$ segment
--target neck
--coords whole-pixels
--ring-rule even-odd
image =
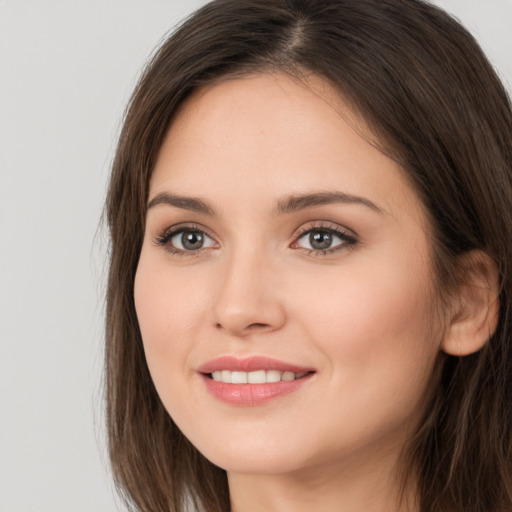
[[[404,492],[402,484],[395,470],[396,466],[392,461],[386,459],[378,461],[372,460],[370,464],[357,465],[349,464],[339,464],[315,466],[284,474],[256,474],[228,473],[228,478],[232,512],[255,512],[263,510],[270,512],[329,512],[335,511],[346,512],[418,512],[419,508],[415,499],[415,493],[411,491],[411,484]]]

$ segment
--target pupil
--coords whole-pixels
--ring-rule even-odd
[[[309,238],[311,247],[318,250],[326,249],[330,247],[332,243],[332,234],[328,232],[311,232]]]
[[[191,250],[200,249],[203,244],[203,234],[196,232],[185,232],[182,236],[182,244],[185,249]]]

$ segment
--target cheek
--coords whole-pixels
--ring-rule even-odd
[[[368,266],[361,272],[354,270],[332,277],[326,290],[321,292],[305,283],[302,289],[295,297],[308,297],[306,308],[305,301],[295,302],[296,312],[293,317],[299,318],[303,329],[323,353],[331,372],[333,386],[343,390],[347,396],[368,397],[369,403],[377,397],[392,403],[402,402],[404,410],[415,405],[425,390],[439,349],[441,333],[434,320],[428,273],[423,265],[403,266],[398,259],[396,265]]]
[[[359,279],[345,279],[343,285],[343,293],[332,293],[323,300],[314,298],[309,301],[312,313],[319,318],[323,317],[322,321],[317,323],[325,333],[324,339],[339,338],[335,346],[342,350],[370,355],[373,350],[388,349],[406,339],[420,344],[427,333],[429,314],[429,298],[418,283],[411,282],[401,283],[390,274],[387,279],[372,280],[368,277]]]
[[[184,280],[170,273],[167,265],[146,257],[143,252],[140,259],[135,279],[134,293],[135,307],[140,328],[147,362],[151,373],[157,387],[163,380],[168,381],[176,374],[173,369],[182,368],[190,345],[190,339],[194,338],[197,325],[198,306],[196,284],[193,280]]]

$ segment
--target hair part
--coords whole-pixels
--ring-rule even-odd
[[[160,401],[148,372],[134,306],[133,285],[143,238],[150,177],[161,143],[180,105],[197,89],[229,78],[255,72],[285,72],[302,80],[312,73],[329,82],[368,124],[380,149],[399,163],[425,207],[432,230],[433,265],[440,297],[446,299],[456,293],[465,278],[462,256],[477,249],[486,252],[497,266],[500,283],[500,307],[498,329],[481,351],[464,357],[439,354],[426,413],[404,455],[403,475],[416,472],[421,512],[501,512],[512,509],[512,365],[511,340],[512,140],[512,110],[507,93],[473,37],[445,12],[422,0],[214,0],[189,17],[164,43],[150,61],[131,98],[115,156],[106,205],[106,215],[111,237],[110,268],[107,288],[105,386],[109,451],[115,481],[127,504],[135,511],[184,511],[190,499],[199,511],[224,512],[230,509],[226,473],[205,459],[179,431]]]

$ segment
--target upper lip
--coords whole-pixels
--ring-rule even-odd
[[[254,356],[245,358],[241,358],[233,356],[222,356],[209,361],[200,366],[197,371],[204,374],[212,373],[215,371],[227,370],[234,371],[243,371],[248,372],[260,370],[275,370],[283,372],[303,373],[315,371],[310,367],[305,367],[263,356]]]

